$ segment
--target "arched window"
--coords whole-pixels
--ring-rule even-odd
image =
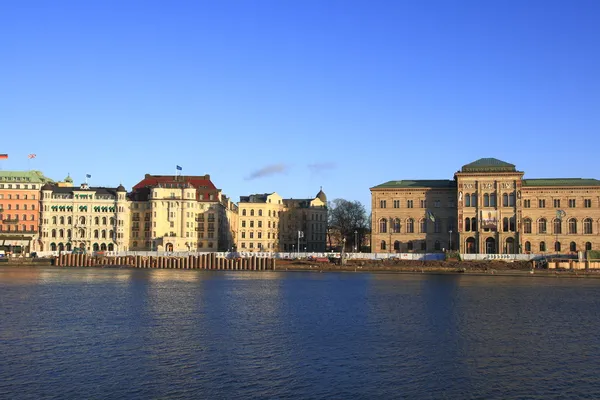
[[[490,196],[490,207],[495,207],[496,205],[496,194],[494,193],[493,192]]]
[[[57,223],[57,218],[58,217],[54,216],[52,218],[52,224],[56,225]]]
[[[470,195],[471,194],[466,194],[465,197],[465,207],[469,207],[471,206]]]
[[[251,209],[250,212],[250,216],[254,216],[254,209]]]
[[[107,249],[107,247],[105,243],[102,243],[100,247],[101,251],[106,251]]]
[[[99,225],[100,220],[99,217],[95,217],[94,219],[94,223],[95,225]]]
[[[108,251],[114,251],[114,246],[111,242],[108,246]]]
[[[246,210],[247,209],[243,209],[242,211],[242,215],[245,216],[247,215]]]
[[[85,236],[85,230],[82,228],[80,228],[79,231],[79,238],[84,238]]]
[[[79,222],[81,225],[85,225],[86,221],[86,218],[82,216],[79,218]]]
[[[63,216],[61,216],[60,219],[60,224],[63,225],[64,225],[65,220]]]
[[[425,219],[421,219],[420,222],[420,232],[422,233],[426,233],[427,231],[427,220]]]
[[[106,230],[102,230],[101,233],[101,238],[104,239],[106,238]]]
[[[59,229],[58,233],[59,237],[60,238],[64,238],[64,233],[63,229]]]
[[[94,238],[99,238],[99,232],[98,230],[94,230]]]
[[[505,193],[502,195],[503,207],[508,207],[508,195],[509,194]]]
[[[490,197],[488,193],[485,193],[484,196],[484,207],[489,207],[490,205]]]
[[[67,217],[67,223],[68,225],[72,225],[72,219],[71,217]]]
[[[259,209],[258,212],[258,216],[262,216],[263,215],[262,210],[263,209]]]
[[[473,231],[477,231],[477,219],[474,217],[472,217],[471,220],[471,230]]]
[[[573,240],[571,243],[570,241],[570,250],[571,252],[575,252],[577,251],[576,244]]]
[[[383,239],[380,244],[380,249],[382,250],[386,250],[386,243]]]
[[[560,252],[561,250],[561,243],[559,242],[555,242],[555,246],[554,250],[557,252]]]
[[[509,196],[509,205],[510,207],[514,207],[515,203],[515,195],[514,193],[510,193]]]
[[[553,224],[553,233],[556,234],[562,234],[562,221],[559,219],[554,219]]]
[[[590,251],[592,250],[592,246],[591,242],[586,242],[585,247],[586,251]]]
[[[477,203],[477,196],[474,192],[472,195],[471,193],[471,207],[476,207]]]
[[[111,226],[114,226],[115,224],[115,219],[112,217],[110,217],[109,222]]]
[[[509,218],[509,229],[511,232],[515,232],[516,230],[516,221],[515,216],[513,216]]]
[[[394,225],[393,230],[394,233],[400,233],[400,221],[397,217],[394,221]]]
[[[469,232],[471,229],[470,223],[471,219],[469,218],[465,218],[465,231]]]
[[[509,231],[509,221],[508,217],[504,217],[503,220],[503,231],[505,232]]]
[[[410,218],[407,221],[407,230],[406,228],[407,233],[414,233],[414,219]]]
[[[102,224],[105,225],[107,224],[107,219],[106,217],[102,217]]]
[[[99,247],[98,243],[94,243],[93,246],[93,251],[97,252],[98,250],[99,252]]]
[[[434,249],[437,251],[441,250],[441,245],[439,241],[440,240],[436,240],[434,244]]]
[[[531,253],[531,243],[528,241],[526,241],[525,244],[525,251],[529,253],[530,251]]]
[[[57,249],[56,242],[55,244],[54,242],[50,244],[51,251],[56,251]]]
[[[51,233],[51,237],[54,238],[56,238],[56,230],[54,229],[52,229]]]
[[[539,234],[543,234],[547,233],[547,222],[545,218],[541,218],[538,222],[538,232]]]
[[[400,249],[400,243],[399,241],[395,241],[394,244],[394,250],[399,251]]]
[[[113,239],[113,240],[115,239],[114,235],[114,231],[112,230],[110,230],[109,233],[109,239]]]
[[[387,219],[383,218],[382,218],[379,223],[379,229],[380,233],[387,233]]]
[[[570,220],[569,218],[568,224],[569,234],[577,234],[577,221],[575,218],[571,218]]]
[[[591,234],[593,233],[592,224],[592,219],[590,218],[586,218],[584,221],[584,234]]]
[[[414,242],[410,241],[407,243],[407,247],[408,251],[412,251],[413,249],[413,243]]]
[[[70,251],[72,250],[72,246],[71,243],[67,243],[65,247],[66,251]]]
[[[546,250],[546,245],[544,241],[540,242],[539,248],[541,252],[545,252]]]

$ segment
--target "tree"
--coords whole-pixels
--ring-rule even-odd
[[[370,228],[369,221],[365,208],[359,201],[350,201],[343,199],[336,199],[328,203],[329,212],[328,213],[328,237],[330,248],[335,245],[340,245],[345,237],[347,244],[352,244],[352,247],[360,248],[361,239],[368,233]]]

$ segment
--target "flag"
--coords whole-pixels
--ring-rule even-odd
[[[304,238],[304,232],[302,231],[298,231],[298,238]]]
[[[0,159],[8,159],[8,154],[0,154]]]
[[[93,176],[90,174],[86,174],[86,178],[90,178]]]
[[[430,211],[427,211],[427,215],[428,219],[429,219],[433,222],[435,222],[435,218],[434,214]]]
[[[29,154],[28,157],[30,159],[36,158],[36,154]]]
[[[183,170],[182,169],[182,167],[178,165],[177,164],[176,169],[179,171]]]

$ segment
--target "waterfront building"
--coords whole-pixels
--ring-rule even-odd
[[[15,253],[27,253],[39,250],[39,239],[40,201],[40,190],[43,185],[51,180],[38,171],[0,171],[0,250]]]
[[[47,183],[41,189],[41,250],[48,251],[72,251],[76,249],[87,252],[112,251],[127,250],[129,246],[129,202],[126,195],[126,189],[121,185],[115,188],[103,187],[90,187],[86,182],[75,188],[72,178],[68,177],[63,181],[53,184]]]
[[[213,185],[209,175],[197,176],[163,175],[154,175],[146,174],[143,180],[134,186],[129,196],[131,203],[131,231],[130,236],[131,250],[174,251],[225,251],[232,247],[234,234],[231,229],[235,224],[235,206]]]
[[[523,179],[524,172],[516,170],[515,165],[492,158],[483,158],[464,166],[454,174],[453,180],[403,180],[386,182],[371,188],[372,220],[372,251],[377,252],[432,252],[455,248],[462,253],[514,254],[523,253],[572,253],[600,248],[600,181],[595,179],[569,178],[537,179]]]
[[[325,251],[326,246],[327,222],[327,201],[325,193],[321,190],[313,199],[284,199],[277,193],[254,194],[247,196],[241,196],[238,204],[239,212],[239,233],[237,247],[239,251],[276,252],[300,251],[317,252]]]

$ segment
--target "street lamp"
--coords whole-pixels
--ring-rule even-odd
[[[451,230],[449,230],[449,251],[452,251],[452,235],[453,231]]]
[[[354,251],[356,252],[358,247],[358,243],[357,236],[358,233],[356,229],[354,232],[355,237],[354,246]]]

